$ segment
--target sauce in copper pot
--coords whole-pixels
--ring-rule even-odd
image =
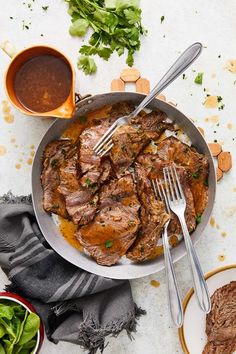
[[[48,112],[58,107],[64,103],[69,95],[72,83],[72,74],[70,66],[61,58],[51,55],[39,55],[25,62],[19,69],[16,74],[14,82],[14,87],[15,93],[18,99],[25,108],[33,112]]]

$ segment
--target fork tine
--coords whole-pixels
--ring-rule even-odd
[[[170,175],[168,167],[165,167],[163,170],[165,182],[166,184],[166,188],[168,187],[170,200],[171,200],[172,197],[172,201],[176,200],[174,193],[173,187],[172,184]],[[168,192],[167,195],[168,197]]]
[[[159,181],[158,185],[161,192],[163,196],[166,208],[168,213],[170,214],[170,209],[169,204],[168,202],[166,193],[162,183]]]
[[[176,181],[176,175],[174,178],[173,167],[172,165],[170,168],[171,178],[172,176],[173,185],[176,195],[177,199],[181,199],[181,197]],[[176,173],[177,175],[177,172]]]
[[[164,180],[165,184],[164,182],[164,187],[162,187],[166,190],[167,198],[168,201],[171,200],[170,193],[169,184],[168,186],[167,178],[165,170],[165,167],[163,170]]]
[[[160,183],[157,179],[156,181],[157,187],[160,198],[164,203],[164,197],[159,184]]]
[[[108,142],[114,133],[117,128],[117,124],[116,122],[112,124],[112,125],[99,140],[96,144],[93,149],[97,154],[98,152],[104,145],[104,144]]]
[[[177,182],[178,188],[180,192],[181,198],[184,199],[185,199],[185,196],[180,182],[179,177],[177,173],[176,168],[177,167],[173,166],[174,174],[175,172],[175,177]]]
[[[99,154],[98,152],[97,154],[102,157],[108,152],[112,149],[113,145],[112,141],[110,141],[108,145],[107,143],[106,146],[105,144],[106,150],[100,150]]]
[[[151,182],[151,183],[153,187],[154,193],[156,198],[158,198],[158,195],[156,185],[156,179],[152,179]]]

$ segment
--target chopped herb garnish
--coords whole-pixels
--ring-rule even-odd
[[[119,202],[122,198],[121,196],[117,195],[111,195],[111,198],[115,201]]]
[[[223,99],[221,96],[217,96],[217,100],[219,104]]]
[[[143,132],[142,128],[140,126],[137,130],[137,133],[140,134]]]
[[[198,214],[196,217],[196,223],[197,225],[201,223],[201,214]]]
[[[202,85],[203,77],[203,73],[201,72],[200,74],[199,72],[195,78],[194,82],[197,84]]]
[[[185,79],[186,79],[186,75],[187,74],[183,73],[182,78]]]
[[[90,181],[89,177],[86,177],[85,181],[86,187],[89,187],[91,184],[91,179]]]
[[[57,204],[55,204],[53,205],[52,206],[53,209],[58,209],[59,207],[59,205]]]
[[[160,19],[161,23],[164,21],[165,17],[165,16],[162,15]]]
[[[39,35],[42,37],[45,35],[41,34]]]
[[[12,15],[11,17],[10,15],[10,19],[13,19]]]
[[[129,228],[130,227],[134,225],[136,223],[132,220],[129,220],[128,223]]]
[[[198,179],[200,175],[200,173],[198,172],[194,172],[196,173],[192,173],[192,177],[196,179]]]
[[[140,252],[143,253],[145,248],[144,245],[141,245],[140,248]]]
[[[223,104],[219,106],[218,109],[219,110],[223,110],[225,106],[225,104]]]
[[[57,165],[58,161],[58,159],[53,159],[51,162],[51,166],[54,167]]]
[[[97,67],[94,60],[88,56],[80,56],[77,63],[78,69],[82,69],[86,75],[94,74],[97,70]]]
[[[207,177],[204,181],[204,185],[207,186],[208,186],[208,181]]]
[[[218,55],[218,58],[221,58],[221,55]]]
[[[87,120],[86,116],[79,116],[78,118],[80,123],[83,124],[85,124]]]
[[[42,9],[45,11],[47,11],[49,7],[50,6],[42,6]]]
[[[217,143],[217,139],[214,139],[214,142]]]
[[[105,247],[108,249],[112,247],[113,245],[113,241],[109,240],[106,240],[105,243]]]

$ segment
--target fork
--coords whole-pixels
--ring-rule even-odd
[[[175,62],[157,84],[153,89],[141,102],[135,110],[128,115],[118,118],[105,133],[99,140],[96,144],[93,149],[97,155],[102,156],[109,152],[113,146],[112,137],[116,130],[121,126],[128,123],[134,118],[160,93],[182,73],[191,65],[200,54],[202,49],[202,44],[197,42],[186,49]]]
[[[184,214],[186,209],[186,200],[176,169],[174,165],[163,168],[164,180],[164,187],[166,191],[168,203],[170,208],[177,216],[180,222],[182,229],[184,237],[188,259],[191,269],[193,280],[195,292],[196,293],[199,305],[205,313],[209,313],[211,309],[211,303],[206,281],[205,281],[201,267],[187,227]]]
[[[165,223],[162,234],[162,237],[164,249],[165,268],[166,274],[166,279],[168,291],[168,297],[170,310],[172,319],[174,323],[178,328],[182,326],[183,322],[183,311],[182,304],[180,299],[178,286],[171,256],[170,250],[170,246],[168,240],[168,235],[167,231],[170,221],[170,217],[166,223]],[[171,214],[166,195],[165,191],[161,183],[156,179],[155,180],[151,180],[154,192],[156,198],[161,200],[165,205],[166,211],[169,215]]]

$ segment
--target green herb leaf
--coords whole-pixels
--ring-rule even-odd
[[[196,217],[196,223],[197,225],[201,223],[201,214],[198,214]]]
[[[54,167],[57,165],[58,161],[58,159],[54,159],[52,160],[51,161],[51,166]]]
[[[97,67],[93,59],[89,57],[84,56],[80,56],[77,64],[78,68],[83,70],[86,75],[92,74],[96,72],[97,68]]]
[[[0,338],[2,338],[5,334],[6,332],[4,327],[1,323],[0,326]]]
[[[89,26],[89,22],[85,19],[82,19],[80,18],[73,22],[69,29],[69,33],[73,36],[83,36],[85,35],[87,31]]]
[[[162,15],[160,19],[161,23],[164,21],[165,17],[165,16]]]
[[[42,6],[42,9],[45,11],[47,11],[49,7],[50,6]]]
[[[87,176],[85,181],[86,187],[89,187],[91,185],[91,181]]]
[[[18,343],[19,345],[23,345],[31,340],[36,334],[39,329],[40,325],[40,319],[38,315],[34,313],[30,313],[26,319],[22,334]]]
[[[197,84],[202,85],[203,77],[203,73],[198,73],[196,77],[195,78],[194,82]]]
[[[209,183],[208,185],[208,180],[207,177],[204,181],[204,185],[208,187]]]
[[[11,320],[14,315],[14,311],[11,306],[5,305],[1,303],[0,304],[0,317],[7,318],[9,320]]]
[[[6,352],[2,344],[0,342],[0,354],[6,354]]]
[[[200,173],[198,172],[194,172],[196,173],[192,173],[192,177],[195,179],[199,179]]]
[[[106,240],[105,243],[105,247],[108,249],[112,247],[113,245],[113,241],[109,240]]]

